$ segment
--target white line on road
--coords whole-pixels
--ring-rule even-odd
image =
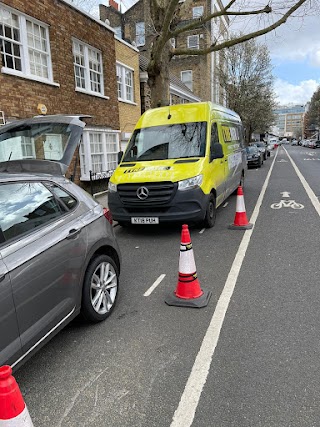
[[[200,230],[199,233],[199,234],[203,234],[205,230],[205,228],[204,228]]]
[[[151,295],[151,294],[161,282],[164,278],[166,275],[167,274],[163,274],[158,277],[158,278],[153,284],[143,295],[143,296],[147,296],[146,297]]]
[[[237,280],[250,240],[254,228],[245,232],[230,271],[223,290],[221,294],[209,326],[203,340],[178,406],[175,412],[172,420],[171,427],[190,427],[193,421],[203,388],[206,382],[212,360],[218,341],[230,300],[232,296]],[[276,160],[277,152],[274,159],[267,176],[250,220],[250,223],[255,224],[270,178]]]
[[[303,176],[295,163],[287,151],[288,150],[285,150],[289,159],[299,178],[305,190],[309,197],[319,216],[320,216],[320,205],[319,201],[317,197]]]

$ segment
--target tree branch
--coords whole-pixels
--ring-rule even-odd
[[[234,39],[225,41],[217,44],[214,44],[209,47],[205,49],[200,50],[190,49],[174,49],[171,56],[193,55],[191,56],[205,55],[212,52],[221,50],[249,40],[260,36],[266,34],[275,29],[284,23],[285,23],[289,16],[293,14],[299,7],[308,0],[300,0],[292,7],[277,21],[271,25],[261,30],[255,31]]]
[[[272,12],[271,6],[267,6],[262,9],[257,10],[253,11],[237,12],[228,11],[226,7],[221,10],[201,18],[195,19],[192,23],[185,25],[170,33],[170,38],[178,35],[184,32],[200,28],[201,26],[215,18],[223,16],[245,16],[258,15],[264,13],[268,13]],[[230,2],[231,5],[234,2]],[[306,1],[308,0],[303,0]]]

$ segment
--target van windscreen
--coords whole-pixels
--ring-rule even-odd
[[[206,136],[207,122],[195,122],[189,123],[166,125],[144,128],[135,130],[130,140],[124,156],[123,161],[127,162],[140,160],[143,161],[170,159],[175,159],[193,157],[204,157],[206,145]]]

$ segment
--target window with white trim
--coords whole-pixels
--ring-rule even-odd
[[[0,48],[3,67],[2,71],[19,76],[19,75],[33,79],[48,82],[53,82],[48,26],[36,20],[30,18],[12,9],[8,9],[0,4]]]
[[[121,39],[122,37],[122,31],[121,26],[117,26],[119,27],[114,27],[115,32],[115,36]]]
[[[203,6],[195,6],[197,7],[193,7],[192,11],[193,17],[193,19],[198,18],[202,16],[203,16],[204,8]]]
[[[185,71],[181,71],[181,80],[192,92],[193,88],[193,85],[192,70],[187,70]]]
[[[102,57],[101,52],[96,49],[77,40],[73,40],[74,74],[75,72],[75,85],[78,90],[93,94],[97,94],[104,95],[103,80]]]
[[[96,129],[86,129],[85,128],[80,146],[80,156],[81,178],[83,180],[90,180],[90,171],[96,174],[96,178],[100,173],[103,178],[106,174],[110,175],[115,169],[117,165],[118,153],[120,149],[119,135],[120,131],[109,130],[107,129],[102,130]]]
[[[145,23],[143,22],[137,22],[136,25],[136,45],[139,46],[144,46],[145,44]]]
[[[190,49],[199,49],[199,35],[192,35],[187,37],[187,47]]]
[[[134,77],[133,70],[127,67],[122,64],[117,63],[116,66],[117,83],[118,91],[118,98],[121,100],[133,102],[134,100],[134,94],[133,87]]]

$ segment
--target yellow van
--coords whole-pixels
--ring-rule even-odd
[[[121,159],[109,182],[108,204],[114,219],[121,224],[156,224],[168,222],[183,222],[200,224],[206,227],[212,227],[215,222],[217,207],[243,183],[245,171],[247,167],[243,144],[243,129],[239,115],[228,109],[210,102],[202,102],[162,107],[148,110],[140,118],[124,153],[120,153]]]

